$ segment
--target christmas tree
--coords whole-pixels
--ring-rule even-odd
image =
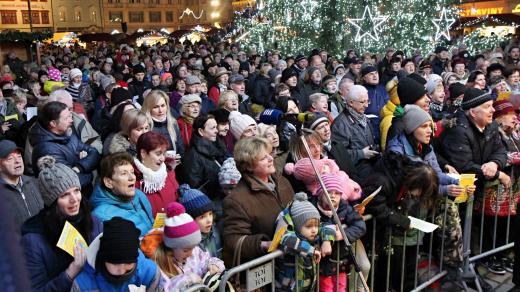
[[[384,52],[387,47],[393,47],[411,54],[418,50],[424,54],[432,51],[436,45],[449,45],[453,43],[450,34],[450,30],[459,17],[455,0],[325,0],[318,1],[311,0],[260,0],[256,10],[238,14],[236,20],[237,27],[236,34],[238,41],[248,47],[254,47],[261,52],[267,49],[279,50],[284,53],[293,54],[308,52],[314,48],[323,48],[334,54],[340,54],[349,49],[354,49],[358,52]],[[464,38],[464,42],[472,42],[474,49],[480,49],[479,44],[491,45],[503,41],[503,37],[483,40],[478,30]]]

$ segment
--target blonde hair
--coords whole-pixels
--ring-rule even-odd
[[[232,97],[236,97],[238,100],[238,94],[231,90],[225,90],[220,94],[218,102],[218,107],[220,108],[224,108],[226,101]]]
[[[249,137],[251,138],[240,139],[235,146],[234,151],[234,157],[238,170],[242,172],[250,173],[253,168],[255,167],[255,163],[262,151],[266,151],[268,153],[272,153],[272,148],[271,144],[267,139],[258,137]]]
[[[290,140],[288,149],[293,161],[298,161],[304,158],[309,157],[303,143],[299,135],[293,135]],[[321,146],[321,139],[318,133],[314,131],[303,129],[302,134],[307,142],[308,143],[313,142]]]
[[[171,278],[175,276],[180,275],[179,274],[176,268],[174,255],[173,250],[165,246],[162,242],[157,248],[154,254],[154,259],[153,259],[159,268],[167,277]]]
[[[175,128],[173,128],[177,125],[177,121],[172,116],[170,111],[169,98],[167,94],[161,90],[152,90],[144,99],[143,105],[141,110],[153,121],[151,114],[151,111],[160,100],[161,98],[165,101],[167,109],[167,129],[173,144],[172,146],[175,151],[176,149],[176,140],[177,140]],[[151,128],[153,130],[153,122]]]
[[[269,76],[268,72],[272,69],[272,65],[268,63],[263,63],[265,64],[262,64],[260,69],[259,71],[260,75],[262,75],[268,77],[269,77]]]
[[[121,129],[121,133],[125,136],[129,136],[131,131],[144,123],[148,123],[151,130],[153,122],[149,116],[137,109],[131,109],[124,112],[121,119],[120,125]]]

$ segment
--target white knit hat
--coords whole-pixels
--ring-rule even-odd
[[[256,121],[251,117],[249,115],[243,114],[237,111],[232,111],[230,114],[229,118],[230,124],[230,130],[235,139],[238,140],[240,139],[243,133],[246,128],[252,125],[256,125]]]
[[[75,68],[71,70],[69,74],[70,78],[70,80],[72,80],[76,77],[78,76],[82,76],[82,71],[77,68]]]

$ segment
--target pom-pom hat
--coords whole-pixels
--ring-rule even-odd
[[[187,214],[184,206],[177,202],[173,202],[168,205],[166,212],[167,217],[165,218],[164,234],[163,240],[165,245],[170,248],[190,248],[199,244],[201,240],[201,233],[198,225],[189,214]]]

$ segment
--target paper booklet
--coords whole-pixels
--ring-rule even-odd
[[[410,227],[421,231],[426,233],[430,233],[432,232],[440,226],[420,219],[410,216],[407,217],[410,219]]]
[[[85,240],[79,232],[73,225],[66,221],[63,229],[56,246],[62,249],[74,257],[74,246],[77,241],[86,249],[88,246]]]

